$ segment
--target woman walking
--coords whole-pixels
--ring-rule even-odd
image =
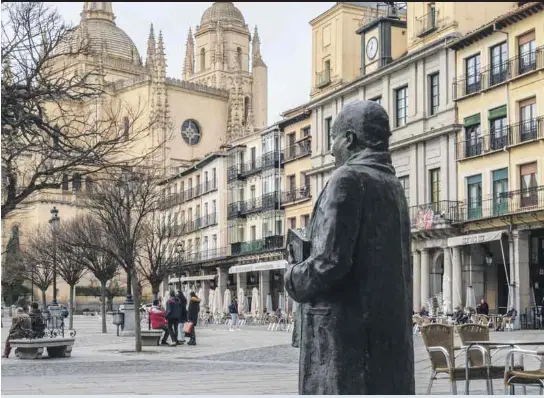
[[[196,341],[195,328],[197,326],[197,322],[200,309],[200,299],[196,295],[194,291],[190,293],[190,298],[188,308],[188,315],[187,313],[188,322],[191,322],[193,324],[192,329],[189,335],[190,339],[187,345],[196,345]]]

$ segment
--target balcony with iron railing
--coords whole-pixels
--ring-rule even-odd
[[[503,127],[499,129],[493,129],[489,132],[485,131],[478,136],[457,143],[456,148],[456,159],[459,160],[480,156],[495,151],[503,150],[504,148],[544,138],[544,116],[531,119]]]
[[[455,79],[453,83],[453,91],[454,99],[457,99],[486,90],[531,72],[544,68],[544,45],[535,50],[509,59],[502,63],[495,65],[490,65],[482,70],[470,75],[462,75]]]
[[[426,230],[441,229],[449,227],[453,223],[458,222],[458,209],[460,202],[456,201],[443,200],[432,203],[410,207],[409,209],[411,224],[411,230],[414,232]]]
[[[536,211],[544,211],[544,186],[537,186],[531,188],[520,190],[499,193],[481,200],[471,202],[467,201],[459,205],[459,222],[465,222],[496,217],[512,215],[516,215],[527,212]]]
[[[193,232],[198,230],[204,228],[217,224],[217,217],[216,213],[212,213],[201,217],[199,217],[194,220],[190,220],[185,223],[185,229],[187,233]]]
[[[244,201],[239,201],[237,202],[231,203],[227,205],[227,220],[231,220],[237,218],[245,217],[246,216],[245,207],[246,205]]]
[[[287,191],[282,193],[282,204],[281,202],[282,207],[288,206],[296,203],[301,201],[311,199],[311,186],[301,186],[303,187],[291,189]]]
[[[177,205],[182,204],[188,201],[199,197],[203,195],[217,190],[217,182],[216,178],[211,180],[208,180],[194,187],[189,188],[186,190],[179,193],[175,193],[169,194],[164,198],[160,200],[159,205],[160,208],[163,209]]]
[[[298,142],[288,147],[284,150],[283,162],[285,163],[311,154],[311,142],[308,138],[306,140]]]
[[[274,235],[263,238],[265,239],[254,240],[247,242],[239,242],[231,244],[231,254],[233,255],[256,254],[268,251],[282,249],[284,248],[284,237],[281,235]]]
[[[415,18],[415,32],[416,36],[420,38],[425,36],[435,31],[438,27],[438,17],[439,13],[437,9],[433,7],[430,10],[430,12],[422,16]]]
[[[321,72],[317,72],[316,75],[316,87],[318,88],[322,88],[326,86],[331,83],[331,69],[330,68],[326,69],[325,69]]]
[[[246,178],[245,177],[242,172],[243,170],[243,165],[237,164],[235,165],[229,166],[227,170],[227,183],[231,183],[237,180],[243,180]]]
[[[191,263],[213,260],[217,260],[231,256],[231,246],[227,246],[229,247],[216,248],[188,253],[182,257],[181,262],[184,265]]]
[[[240,213],[242,216],[264,211],[279,210],[280,206],[279,196],[277,192],[268,193],[258,198],[253,198],[246,200],[241,208]]]

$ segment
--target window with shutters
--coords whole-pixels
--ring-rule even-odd
[[[537,161],[532,163],[526,164],[520,166],[520,180],[521,196],[520,207],[527,207],[536,206],[538,203],[538,195],[537,172]]]
[[[536,99],[535,97],[519,102],[519,116],[520,122],[519,126],[520,134],[519,140],[522,142],[532,140],[537,138],[538,126]]]
[[[519,67],[519,74],[523,74],[536,69],[536,48],[535,31],[532,31],[523,35],[518,38],[518,45]]]
[[[467,178],[467,191],[468,213],[468,219],[474,219],[481,218],[482,214],[482,178],[480,174]]]

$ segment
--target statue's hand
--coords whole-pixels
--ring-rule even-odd
[[[291,244],[288,244],[287,247],[287,258],[288,264],[292,265],[296,264],[293,248]]]

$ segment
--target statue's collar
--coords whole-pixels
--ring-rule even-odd
[[[362,165],[373,168],[378,169],[382,171],[391,173],[395,175],[395,170],[392,164],[391,156],[389,151],[380,151],[369,148],[366,148],[361,151],[354,154],[349,158],[346,164],[349,165]]]

